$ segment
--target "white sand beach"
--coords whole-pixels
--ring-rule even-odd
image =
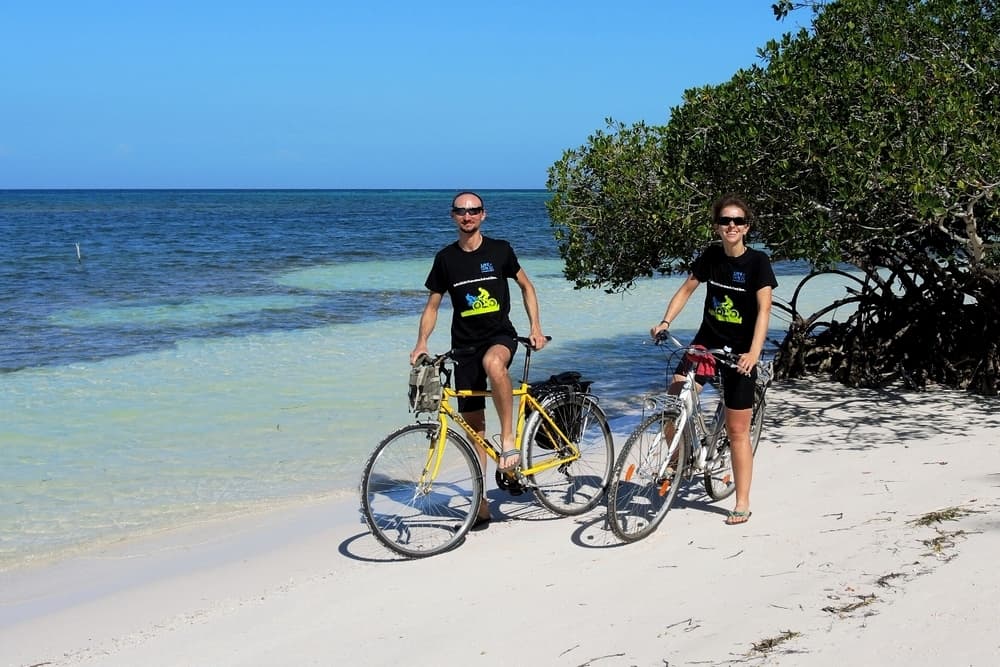
[[[751,520],[732,528],[722,523],[732,498],[717,506],[706,503],[698,485],[682,496],[656,534],[643,541],[622,546],[604,526],[603,507],[581,518],[554,518],[525,495],[513,498],[493,488],[494,522],[448,554],[415,561],[400,560],[377,544],[359,520],[356,500],[332,500],[178,530],[57,563],[0,574],[0,664],[7,665],[625,665],[994,665],[1000,655],[1000,579],[994,566],[1000,547],[1000,414],[998,402],[949,391],[915,393],[854,390],[824,382],[800,381],[774,386],[755,468]],[[949,508],[940,521],[919,521]]]

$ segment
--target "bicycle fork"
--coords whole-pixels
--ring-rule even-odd
[[[426,458],[420,475],[414,490],[414,499],[425,496],[430,494],[442,462],[447,432],[446,426],[440,424],[433,432],[428,431],[428,446]]]
[[[703,472],[708,464],[714,457],[713,448],[709,447],[707,441],[708,434],[700,404],[696,404],[697,397],[689,397],[689,401],[685,402],[684,408],[687,415],[684,427],[688,441],[691,445],[689,476],[695,474]]]
[[[667,445],[665,451],[660,452],[658,446],[650,447],[646,455],[649,460],[663,456],[654,467],[650,464],[650,469],[655,470],[655,478],[659,484],[658,493],[662,498],[669,490],[673,476],[670,471],[676,466],[684,466],[685,462],[680,460],[678,455],[684,437],[690,437],[687,431],[690,423],[690,407],[682,402],[679,406],[678,415],[669,423],[661,423],[660,430],[662,437],[661,442]],[[672,429],[672,434],[667,442],[668,429]],[[653,462],[650,460],[642,463],[644,464]]]

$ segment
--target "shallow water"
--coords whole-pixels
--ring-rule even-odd
[[[356,242],[330,255],[268,263],[263,251],[248,268],[221,251],[217,263],[230,268],[208,278],[182,275],[194,266],[178,261],[177,276],[161,275],[161,293],[134,289],[113,280],[45,299],[38,284],[28,316],[17,335],[64,347],[32,355],[30,340],[5,354],[6,367],[20,366],[0,375],[0,569],[102,541],[115,540],[191,520],[310,495],[354,495],[365,458],[385,433],[413,419],[406,411],[407,362],[425,295],[422,285],[433,252],[411,247],[402,257],[344,258],[365,245]],[[565,370],[579,370],[592,380],[616,431],[626,433],[638,412],[641,394],[664,386],[664,353],[647,342],[649,326],[658,321],[680,278],[647,279],[622,296],[575,289],[561,277],[561,262],[543,244],[528,239],[523,263],[539,292],[544,328],[554,341],[533,359],[532,380]],[[700,312],[695,303],[674,324],[675,332],[692,334]],[[442,312],[431,351],[445,350],[449,312]],[[840,287],[819,282],[811,288],[820,303]],[[512,314],[520,330],[527,331],[524,311],[516,303]],[[3,322],[18,329],[7,295]],[[543,214],[541,193],[534,193],[532,216]],[[781,275],[779,293],[794,286],[793,275]],[[519,353],[511,372],[518,378],[523,358]],[[40,281],[48,285],[59,272],[50,270]],[[771,320],[777,336],[784,325],[777,317]],[[226,275],[238,289],[227,289]]]

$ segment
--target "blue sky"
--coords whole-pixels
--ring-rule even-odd
[[[801,11],[780,23],[773,18],[770,0],[666,0],[632,1],[551,0],[488,2],[343,0],[264,2],[57,0],[53,2],[6,2],[0,16],[0,188],[544,188],[547,169],[566,149],[580,146],[607,118],[663,125],[687,88],[726,81],[738,69],[757,62],[756,52],[767,40],[809,24],[810,15]]]

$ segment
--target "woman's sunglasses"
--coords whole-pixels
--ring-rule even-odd
[[[719,216],[716,221],[716,225],[726,227],[732,225],[742,226],[742,225],[746,224],[746,218],[739,216],[735,217],[725,216]]]

